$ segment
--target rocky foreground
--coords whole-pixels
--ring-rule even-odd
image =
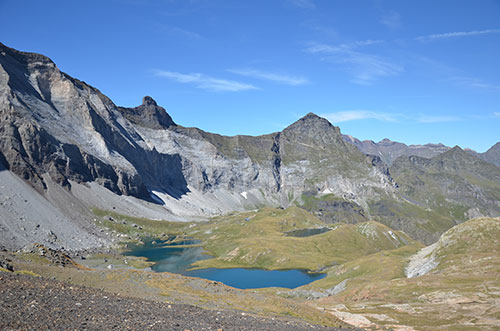
[[[31,329],[35,330],[54,329],[103,330],[107,329],[156,330],[312,330],[342,330],[342,329],[317,326],[295,320],[288,320],[280,318],[266,318],[251,316],[245,313],[228,311],[206,310],[190,305],[169,304],[123,297],[98,290],[32,276],[0,272],[0,329],[4,330],[19,329]]]

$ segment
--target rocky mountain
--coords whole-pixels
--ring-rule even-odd
[[[494,145],[484,153],[478,153],[472,150],[468,149],[466,150],[468,153],[485,161],[500,167],[500,142],[498,142]]]
[[[436,156],[450,149],[451,148],[442,144],[409,145],[409,146],[403,143],[392,141],[386,138],[376,143],[370,140],[366,140],[362,141],[349,135],[343,135],[343,139],[357,147],[362,152],[366,154],[379,156],[386,164],[390,166],[394,160],[401,156],[408,156],[413,155],[428,158]]]
[[[435,232],[434,238],[437,239],[437,234],[454,225],[473,217],[488,215],[497,215],[500,204],[500,175],[499,168],[471,155],[456,145],[450,150],[431,159],[422,158],[417,156],[401,157],[396,160],[390,168],[390,172],[398,184],[400,194],[406,201],[406,206],[397,207],[398,212],[394,213],[390,211],[385,213],[380,209],[381,213],[397,222],[401,221],[395,214],[422,220],[416,222],[420,228],[427,228],[428,232]],[[432,223],[423,222],[424,219],[434,219]],[[381,202],[374,204],[380,206]],[[393,204],[386,201],[388,205]]]
[[[485,152],[480,154],[480,158],[484,160],[485,161],[500,167],[500,142],[498,142]]]
[[[226,137],[176,125],[167,113],[151,97],[145,97],[141,105],[134,108],[119,107],[95,88],[60,71],[50,59],[42,55],[22,52],[0,45],[0,158],[5,168],[27,181],[39,192],[46,195],[52,182],[68,189],[74,196],[86,190],[80,186],[95,188],[95,183],[115,194],[134,197],[162,205],[165,213],[186,216],[208,216],[264,204],[287,205],[301,196],[302,191],[333,192],[340,196],[348,196],[362,205],[379,190],[391,192],[395,189],[390,177],[385,174],[357,149],[343,141],[339,129],[317,115],[309,114],[281,132],[257,137],[242,136]],[[92,194],[86,194],[83,202],[109,207],[105,196],[95,199]],[[363,183],[358,182],[360,175],[364,177]]]
[[[309,113],[280,132],[255,137],[249,136],[228,137],[178,125],[151,97],[144,97],[141,105],[133,108],[118,107],[97,89],[60,71],[52,61],[43,55],[21,52],[0,44],[0,162],[10,174],[15,174],[35,189],[29,196],[42,196],[46,207],[62,211],[57,223],[51,223],[48,214],[25,213],[22,206],[12,207],[1,205],[4,224],[0,236],[15,247],[37,237],[24,230],[18,218],[23,217],[30,226],[44,228],[45,233],[54,233],[59,240],[44,239],[44,244],[72,245],[74,234],[58,233],[57,228],[66,224],[82,226],[95,239],[84,241],[90,245],[100,242],[90,219],[89,208],[116,209],[122,213],[153,218],[176,219],[205,218],[238,210],[254,209],[266,205],[284,207],[298,205],[315,213],[325,221],[356,223],[373,219],[425,241],[435,240],[439,234],[469,215],[498,216],[500,212],[498,201],[500,169],[479,160],[472,161],[453,149],[445,158],[422,159],[418,157],[403,157],[389,168],[380,156],[366,155],[352,144],[346,142],[339,129],[325,119]],[[401,149],[397,143],[385,142],[388,158],[393,159]],[[436,146],[421,149],[434,153],[447,147]],[[460,206],[454,215],[447,207],[455,204]],[[442,204],[427,197],[444,199]],[[70,206],[80,206],[77,213]],[[13,183],[8,189],[16,191]],[[435,182],[430,179],[440,176]]]

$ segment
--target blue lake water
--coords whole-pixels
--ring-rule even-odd
[[[150,261],[156,263],[151,267],[153,271],[162,272],[171,272],[193,277],[197,277],[221,282],[230,286],[243,289],[270,287],[276,287],[293,288],[307,284],[311,282],[325,277],[327,274],[317,273],[309,273],[303,270],[296,269],[288,270],[271,270],[236,268],[227,268],[223,269],[211,268],[194,270],[190,270],[191,264],[199,260],[211,258],[212,257],[204,253],[202,247],[196,246],[185,246],[185,245],[197,245],[201,242],[194,240],[187,240],[170,243],[173,237],[166,240],[158,240],[148,239],[144,240],[144,245],[129,245],[129,251],[124,254],[131,256],[139,256],[147,258]]]
[[[295,288],[323,278],[327,275],[326,274],[316,273],[308,273],[303,270],[294,269],[290,270],[274,270],[252,269],[239,268],[225,269],[208,268],[184,272],[183,274],[188,276],[197,277],[218,281],[230,286],[243,289],[274,287]]]

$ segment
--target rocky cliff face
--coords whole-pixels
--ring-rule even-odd
[[[376,156],[367,156],[342,136],[339,128],[322,118],[310,113],[280,132],[255,137],[247,136],[228,137],[180,126],[150,97],[144,97],[142,104],[134,108],[118,107],[98,90],[60,71],[52,61],[45,56],[17,51],[0,44],[0,163],[35,187],[40,193],[46,193],[48,182],[54,182],[72,192],[77,183],[98,184],[107,188],[111,194],[130,196],[160,204],[167,215],[194,216],[208,216],[266,205],[288,206],[294,204],[302,205],[329,222],[356,222],[374,218],[395,228],[406,230],[414,237],[428,239],[462,220],[464,214],[498,215],[500,207],[493,202],[499,191],[498,167],[486,169],[486,163],[462,162],[464,157],[423,159],[412,157],[395,161],[391,169],[383,162],[405,154],[408,149],[427,150],[434,154],[446,148],[442,146],[400,148],[401,143],[381,142]],[[427,192],[433,192],[435,183],[440,183],[440,198],[461,206],[455,215],[439,204],[426,201]],[[456,170],[470,168],[466,175],[480,174],[464,183],[459,177],[466,173]],[[407,204],[418,210],[417,214],[408,212]],[[382,144],[390,153],[380,153]],[[429,207],[436,214],[425,214]],[[454,192],[453,186],[459,185],[461,190]],[[88,205],[100,202],[93,199]],[[439,177],[434,183],[431,176]]]
[[[46,172],[58,183],[69,187],[69,179],[77,181],[96,181],[117,193],[147,198],[148,194],[142,179],[130,164],[114,151],[133,148],[133,143],[118,120],[116,108],[111,101],[95,89],[60,72],[51,60],[41,55],[18,52],[0,44],[0,133],[2,137],[0,144],[0,152],[8,169],[30,182],[41,191],[47,186],[41,176]]]
[[[0,148],[4,162],[8,168],[42,190],[45,186],[42,175],[47,173],[60,184],[70,187],[70,180],[81,182],[98,182],[116,193],[151,199],[150,191],[160,192],[177,199],[192,191],[231,196],[232,203],[240,206],[266,202],[286,205],[306,190],[329,190],[340,195],[347,195],[362,204],[375,193],[373,188],[391,189],[392,184],[389,177],[372,164],[367,157],[343,141],[339,129],[317,115],[309,114],[279,133],[257,137],[240,136],[226,137],[176,125],[170,116],[149,97],[145,97],[141,105],[134,108],[118,107],[98,90],[61,72],[51,60],[41,55],[19,52],[2,45],[0,58],[1,74],[0,89],[2,142]],[[366,179],[362,185],[358,184],[360,175]]]

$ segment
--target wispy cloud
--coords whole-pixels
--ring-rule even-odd
[[[331,45],[319,43],[311,43],[309,47],[305,50],[312,53],[332,53],[346,51],[351,50],[365,46],[383,43],[385,40],[376,40],[368,39],[366,40],[361,40],[355,41],[348,43],[344,43],[336,45]]]
[[[382,16],[379,21],[382,24],[387,26],[388,27],[392,28],[396,28],[400,26],[401,24],[401,18],[399,13],[391,10],[392,11],[386,11]]]
[[[456,77],[451,77],[450,80],[461,86],[473,88],[483,89],[493,91],[500,91],[500,85],[491,84],[484,81],[478,78],[470,77],[458,77],[454,76]]]
[[[323,114],[319,115],[323,117],[334,123],[339,123],[351,121],[356,120],[373,119],[381,121],[392,122],[398,122],[397,115],[388,113],[377,112],[365,110],[351,110],[347,111],[342,111],[330,113]]]
[[[464,120],[460,117],[454,116],[440,116],[424,115],[420,115],[420,116],[416,118],[417,122],[422,123],[435,123],[454,122],[460,121]]]
[[[202,39],[201,35],[195,32],[181,28],[177,27],[169,27],[167,30],[167,32],[171,35],[185,38],[190,39]]]
[[[415,39],[419,41],[430,41],[446,39],[451,38],[465,37],[472,36],[488,34],[493,34],[500,33],[500,29],[488,29],[486,30],[478,30],[463,32],[453,32],[437,34],[433,34],[429,35],[416,37]]]
[[[351,82],[362,85],[371,85],[377,79],[381,77],[396,75],[404,71],[403,67],[383,57],[361,52],[354,49],[370,45],[382,43],[382,40],[364,40],[345,44],[335,45],[331,45],[314,43],[305,50],[310,53],[322,55],[324,59],[342,65],[345,70],[353,76]]]
[[[289,0],[294,6],[302,8],[311,9],[315,9],[316,7],[314,0]]]
[[[306,78],[286,75],[263,71],[250,68],[245,68],[241,69],[229,69],[228,71],[232,73],[244,76],[270,81],[280,84],[295,86],[303,85],[309,82]]]
[[[500,118],[500,112],[494,112],[493,115],[495,117]]]
[[[358,120],[376,120],[384,122],[406,122],[410,121],[425,124],[435,123],[454,122],[461,121],[464,119],[458,116],[440,115],[430,115],[422,114],[410,115],[398,113],[381,112],[368,110],[348,110],[322,114],[319,116],[325,117],[333,123],[339,123]]]
[[[249,90],[258,89],[258,88],[250,84],[243,83],[224,79],[216,78],[199,73],[194,73],[186,74],[175,72],[169,71],[159,70],[155,72],[155,76],[166,78],[180,83],[189,84],[193,84],[198,88],[213,91],[219,92],[224,91],[229,91],[233,92]]]

